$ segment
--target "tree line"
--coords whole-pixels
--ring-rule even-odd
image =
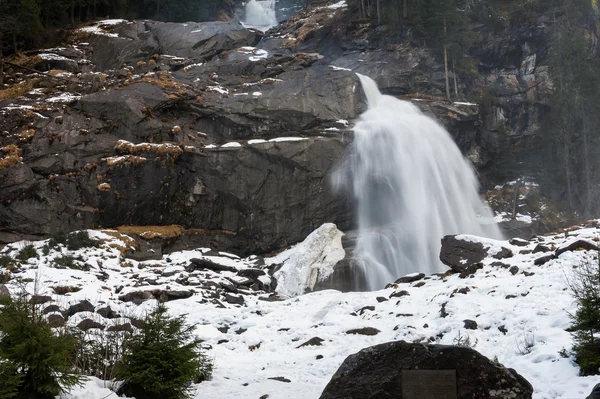
[[[17,52],[22,49],[53,44],[52,39],[58,29],[72,28],[80,24],[100,18],[147,19],[176,22],[213,20],[220,10],[231,8],[234,3],[230,0],[73,0],[0,0],[0,52],[9,53]]]
[[[596,217],[600,211],[600,102],[598,97],[600,92],[600,78],[597,73],[600,66],[594,39],[598,34],[598,13],[593,0],[547,0],[554,5],[552,28],[553,34],[548,56],[549,72],[553,85],[552,91],[551,108],[539,138],[540,157],[537,165],[542,184],[554,198],[566,204],[569,209],[586,219]]]

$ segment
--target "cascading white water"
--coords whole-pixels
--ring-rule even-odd
[[[246,4],[244,26],[250,27],[265,31],[278,24],[276,17],[275,4],[275,0],[264,0],[260,1],[252,0]]]
[[[447,131],[434,120],[426,116],[413,104],[380,93],[375,82],[366,76],[358,75],[367,98],[368,110],[361,116],[354,129],[353,153],[335,175],[334,180],[338,188],[349,188],[356,199],[358,222],[358,235],[356,253],[362,262],[357,277],[368,290],[378,289],[401,276],[413,272],[433,273],[443,270],[439,257],[442,236],[450,234],[471,234],[501,239],[501,234],[493,219],[491,212],[478,196],[478,182],[470,163],[465,159]]]

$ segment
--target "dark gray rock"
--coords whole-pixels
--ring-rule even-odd
[[[48,306],[43,309],[42,313],[45,314],[56,312],[62,312],[61,307],[55,304],[53,304]]]
[[[64,326],[66,322],[65,318],[62,315],[54,313],[49,315],[48,314],[47,320],[50,326],[53,327],[62,327]]]
[[[297,347],[298,348],[304,347],[307,346],[321,346],[324,341],[324,340],[319,337],[314,337],[310,339]]]
[[[68,310],[69,317],[77,313],[84,312],[94,312],[95,308],[90,302],[86,300],[83,300],[79,302],[79,303],[71,305]]]
[[[67,71],[73,73],[79,73],[80,71],[77,61],[70,59],[58,54],[50,53],[43,53],[39,56],[41,57],[33,66],[34,69],[41,71],[48,71],[54,69],[62,70]]]
[[[51,296],[43,295],[34,295],[30,298],[29,302],[36,305],[44,304],[53,300]]]
[[[411,283],[422,279],[426,276],[425,275],[424,273],[414,273],[409,275],[401,277],[395,281],[396,284],[401,283]]]
[[[410,296],[410,293],[408,291],[404,290],[399,290],[401,291],[396,291],[391,294],[390,293],[390,298],[398,297],[409,296]]]
[[[160,49],[163,54],[193,59],[208,59],[225,51],[245,46],[255,46],[263,36],[259,31],[246,29],[238,22],[218,22],[188,23],[184,24],[178,23],[167,23],[147,22],[146,26],[160,44]]]
[[[225,293],[224,296],[224,300],[229,303],[232,304],[243,305],[245,301],[244,302],[244,297],[240,295],[238,296]]]
[[[510,397],[516,399],[530,399],[534,389],[524,378],[514,371],[491,361],[470,348],[452,346],[415,344],[399,341],[372,346],[346,358],[323,391],[320,399],[360,399],[397,398],[402,391],[402,370],[456,370],[457,392],[457,399],[489,399],[501,397]]]
[[[597,245],[593,242],[581,239],[580,239],[571,243],[557,248],[555,252],[555,256],[557,257],[566,252],[581,249],[589,251],[594,250],[598,250]]]
[[[220,264],[209,259],[203,258],[190,258],[190,264],[188,268],[189,270],[206,269],[219,272],[224,271],[237,272],[235,271],[239,270],[234,267]]]
[[[96,310],[96,314],[97,313],[103,317],[108,319],[112,319],[121,317],[121,315],[113,310],[110,306],[106,306]]]
[[[92,329],[104,329],[104,325],[93,320],[89,319],[84,319],[79,323],[77,324],[77,328],[81,329],[79,330],[86,331]]]
[[[456,238],[456,236],[450,235],[442,238],[442,245],[440,255],[440,260],[454,271],[461,272],[465,271],[466,267],[474,263],[479,263],[488,255],[482,243],[462,240]]]
[[[268,379],[274,380],[282,382],[289,383],[292,381],[284,377],[269,377]]]
[[[557,257],[553,254],[555,253],[549,253],[551,254],[544,255],[540,257],[535,259],[534,262],[535,265],[542,265],[556,258]]]
[[[380,334],[380,330],[377,329],[372,327],[365,327],[357,329],[353,329],[346,331],[346,334],[361,335],[373,336],[378,334],[379,332]]]
[[[1,284],[0,285],[0,299],[3,298],[10,297],[10,292],[6,286],[7,285]]]
[[[600,384],[596,384],[593,388],[590,394],[590,395],[587,396],[586,399],[600,399]]]
[[[468,319],[467,319],[463,321],[464,323],[464,328],[467,329],[476,330],[478,327],[478,325],[476,321]]]
[[[450,235],[442,238],[442,245],[440,253],[440,260],[446,265],[456,272],[470,274],[477,270],[470,266],[481,262],[488,254],[489,248],[480,242],[473,242],[469,240],[456,238],[458,237],[454,235]],[[507,248],[502,247],[500,251],[491,256],[497,259],[501,259],[513,256],[513,253]]]

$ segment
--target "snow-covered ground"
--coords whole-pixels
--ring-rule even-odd
[[[126,315],[141,315],[153,306],[154,299],[138,304],[120,302],[119,297],[128,292],[143,289],[192,289],[192,297],[167,302],[171,314],[187,314],[188,321],[195,324],[197,336],[203,339],[208,355],[214,362],[213,379],[196,386],[195,398],[257,398],[267,394],[270,399],[318,398],[323,389],[345,358],[365,347],[393,340],[455,344],[468,339],[472,347],[487,356],[513,368],[531,382],[535,390],[534,399],[573,399],[585,397],[600,377],[579,377],[576,365],[559,353],[572,347],[571,335],[564,330],[570,326],[569,313],[576,309],[566,284],[578,266],[593,253],[584,250],[569,251],[539,267],[533,262],[545,253],[530,253],[540,243],[557,248],[581,238],[596,241],[600,235],[600,228],[583,227],[577,230],[533,239],[525,246],[515,246],[503,241],[502,246],[511,249],[515,256],[501,261],[505,266],[491,265],[496,259],[484,259],[484,267],[469,278],[461,279],[457,274],[445,276],[429,276],[411,283],[401,283],[375,292],[345,293],[331,290],[311,293],[279,301],[267,301],[263,292],[243,291],[244,305],[211,301],[213,288],[203,283],[209,280],[226,282],[237,279],[235,271],[214,272],[210,271],[182,272],[192,258],[204,258],[237,270],[256,266],[257,258],[240,259],[228,254],[209,252],[207,248],[174,253],[155,261],[138,262],[122,258],[118,247],[127,245],[124,237],[116,238],[104,233],[92,232],[93,236],[107,241],[105,247],[77,251],[72,255],[81,257],[92,269],[88,272],[48,267],[50,260],[58,254],[53,250],[46,256],[31,260],[21,273],[21,277],[36,277],[42,291],[63,307],[85,298],[98,307],[106,304]],[[103,382],[92,379],[83,387],[75,390],[67,398],[98,399],[110,394]],[[381,331],[375,336],[348,335],[347,330],[372,326]],[[58,285],[80,287],[81,291],[57,296],[51,289]],[[323,339],[321,346],[299,346],[314,337]],[[13,254],[25,243],[16,243],[0,252]],[[477,321],[477,329],[464,329],[466,319]],[[181,278],[184,273],[195,284],[184,285]],[[410,294],[399,297],[391,296],[402,289]],[[291,382],[278,382],[274,377],[284,377]],[[40,251],[45,241],[33,243]],[[442,306],[448,316],[442,317]],[[16,289],[16,284],[8,284],[11,289]],[[67,323],[77,323],[79,317]]]

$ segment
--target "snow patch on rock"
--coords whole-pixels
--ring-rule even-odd
[[[273,275],[278,281],[277,292],[284,296],[291,297],[300,295],[308,290],[312,290],[317,282],[324,280],[333,273],[335,265],[345,257],[345,252],[343,248],[341,239],[344,234],[332,223],[326,223],[312,233],[301,243],[268,260],[272,264],[284,263],[282,268]]]

